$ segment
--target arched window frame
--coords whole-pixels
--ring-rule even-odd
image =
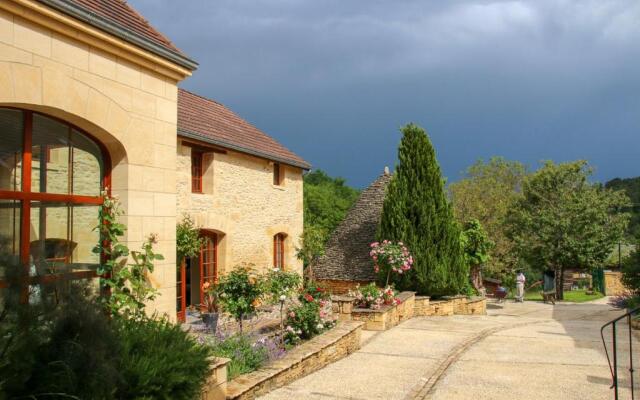
[[[92,279],[98,276],[94,270],[69,272],[61,274],[51,274],[36,276],[30,276],[29,272],[30,250],[30,234],[31,202],[35,201],[51,203],[61,203],[69,205],[103,205],[103,199],[102,195],[96,196],[79,195],[71,193],[58,193],[34,192],[32,186],[32,168],[33,156],[32,152],[33,134],[33,121],[36,114],[64,125],[76,131],[92,141],[99,148],[102,159],[103,175],[101,181],[101,189],[110,194],[111,180],[111,160],[108,152],[104,145],[96,138],[84,130],[65,120],[43,113],[15,107],[0,106],[0,109],[16,110],[22,112],[23,119],[21,173],[21,190],[0,190],[0,199],[19,201],[21,210],[20,219],[20,238],[19,259],[23,266],[24,286],[25,294],[28,289],[28,285],[51,283],[60,280]],[[0,288],[7,287],[9,283],[0,279]]]

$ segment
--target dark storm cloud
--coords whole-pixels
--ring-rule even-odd
[[[182,86],[224,103],[318,167],[347,178],[353,185],[364,186],[395,160],[399,126],[414,120],[430,132],[445,174],[451,179],[476,159],[499,155],[533,164],[542,159],[567,160],[585,157],[597,167],[597,179],[640,175],[638,160],[640,113],[640,4],[636,1],[577,0],[573,1],[430,1],[266,0],[260,1],[130,0],[131,4],[201,66]]]

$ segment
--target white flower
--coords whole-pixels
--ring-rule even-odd
[[[319,330],[320,330],[324,328],[323,324],[321,323],[320,323],[315,327]]]
[[[286,300],[286,296],[285,295],[281,295],[279,298],[280,301],[283,302]]]

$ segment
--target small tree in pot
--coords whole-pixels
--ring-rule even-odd
[[[260,301],[263,291],[263,285],[259,278],[246,266],[238,266],[229,273],[221,278],[218,286],[219,300],[225,312],[229,312],[238,322],[241,333],[243,328],[242,321],[245,316],[254,312]]]

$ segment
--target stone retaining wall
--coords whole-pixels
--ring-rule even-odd
[[[621,280],[622,276],[621,272],[617,271],[604,271],[604,277],[605,295],[610,296],[617,296],[622,294],[627,291]]]
[[[430,298],[429,296],[415,296],[414,307],[414,316],[427,316],[431,315]]]
[[[211,372],[203,389],[201,395],[200,400],[223,400],[226,398],[227,388],[227,364],[232,360],[225,358],[221,358],[213,357],[211,365]]]
[[[430,298],[425,296],[417,296],[415,299],[414,316],[440,316],[463,315],[482,315],[486,314],[486,298],[482,297],[475,297],[469,298],[462,296],[449,297],[438,300],[430,300]]]
[[[238,377],[228,383],[226,399],[231,400],[248,400],[258,397],[318,370],[329,364],[338,360],[359,349],[361,337],[361,330],[364,324],[356,321],[341,321],[335,328],[304,343],[289,351],[283,358],[273,362],[258,370]]]

